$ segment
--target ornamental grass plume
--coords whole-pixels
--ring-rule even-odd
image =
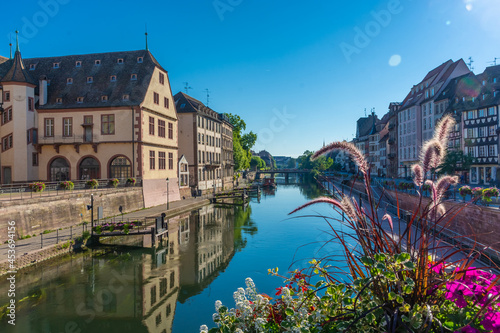
[[[362,174],[367,199],[359,204],[337,189],[333,199],[325,197],[313,200],[295,209],[290,215],[317,203],[328,203],[338,213],[337,217],[321,216],[329,225],[332,238],[329,242],[337,242],[342,250],[344,268],[340,268],[335,253],[328,257],[310,260],[310,268],[292,272],[290,277],[282,276],[286,285],[277,289],[276,298],[259,294],[254,284],[250,293],[241,288],[235,293],[236,309],[230,309],[217,303],[214,320],[218,327],[201,331],[214,332],[442,332],[500,332],[500,277],[471,266],[485,251],[472,248],[461,249],[458,236],[456,247],[442,243],[436,235],[443,231],[466,205],[446,211],[443,202],[445,191],[459,180],[454,176],[444,176],[435,181],[428,179],[431,170],[440,164],[445,154],[447,136],[454,121],[449,116],[437,124],[435,137],[424,145],[420,162],[412,167],[414,183],[399,185],[400,189],[417,186],[418,199],[407,220],[400,219],[396,187],[394,189],[398,210],[394,216],[383,207],[382,199],[376,200],[370,182],[370,168],[362,153],[351,143],[335,142],[314,153],[313,158],[339,149],[349,153]],[[421,195],[424,185],[428,186],[431,196],[425,200]],[[462,259],[455,259],[460,252],[464,252]],[[270,274],[278,276],[277,270],[270,270]],[[343,213],[348,217],[344,220],[338,217]]]

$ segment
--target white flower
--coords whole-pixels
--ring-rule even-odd
[[[208,333],[208,327],[205,325],[201,325],[200,328],[200,333]]]
[[[215,303],[215,308],[216,312],[219,312],[219,308],[222,307],[222,302],[219,300],[218,299]]]

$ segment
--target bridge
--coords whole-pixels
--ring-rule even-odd
[[[258,170],[256,173],[255,179],[260,179],[261,175],[270,175],[272,179],[273,178],[277,175],[275,174],[281,174],[285,176],[285,180],[288,181],[289,175],[292,174],[308,174],[312,171],[308,169],[273,169],[271,170]]]

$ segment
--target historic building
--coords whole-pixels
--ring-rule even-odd
[[[179,150],[186,158],[189,163],[189,185],[194,193],[201,191],[207,193],[222,188],[222,169],[222,122],[219,118],[219,114],[207,107],[201,102],[179,91],[174,97],[176,107],[179,120]]]
[[[143,183],[146,207],[165,202],[166,188],[165,180],[169,179],[170,200],[179,199],[178,180],[178,148],[177,117],[167,73],[148,50],[118,52],[22,59],[18,46],[14,58],[0,61],[0,81],[3,92],[3,108],[1,128],[2,148],[0,155],[2,184],[39,180],[52,181],[140,177]]]
[[[387,155],[386,170],[386,175],[389,177],[398,177],[398,113],[401,103],[396,102],[392,102],[389,106],[388,116],[387,123],[388,136],[386,150]]]
[[[222,156],[221,160],[222,164],[221,166],[222,170],[222,186],[225,190],[233,187],[234,164],[233,149],[233,126],[230,122],[228,117],[224,114],[220,112],[219,117],[221,121],[221,132]]]

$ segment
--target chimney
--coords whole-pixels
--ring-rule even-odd
[[[45,77],[41,77],[39,83],[39,105],[45,105],[47,102],[47,78]]]

